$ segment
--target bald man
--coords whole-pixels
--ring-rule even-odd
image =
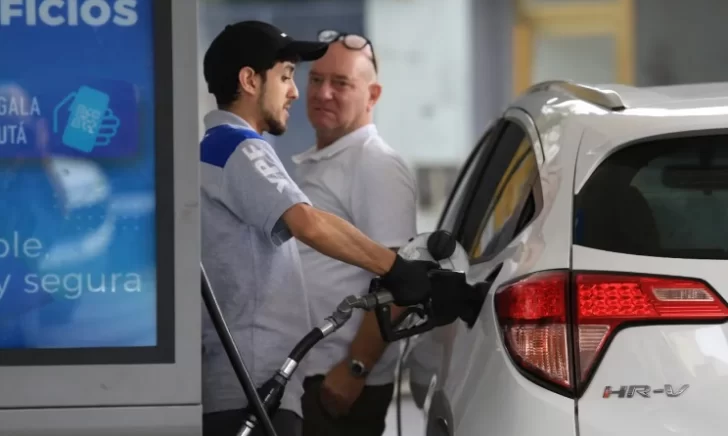
[[[315,206],[347,220],[375,241],[395,250],[416,234],[416,194],[414,178],[402,158],[379,135],[373,121],[373,110],[383,90],[377,79],[376,63],[371,43],[365,37],[337,33],[326,54],[311,66],[307,88],[307,115],[316,133],[316,145],[294,157],[298,184]],[[304,417],[304,436],[349,435],[379,436],[384,432],[386,415],[394,390],[394,371],[398,355],[398,346],[386,344],[381,337],[374,314],[357,311],[343,328],[317,345],[307,357],[310,376],[305,380],[302,406]],[[346,296],[366,293],[373,275],[367,271],[321,255],[303,244],[298,244],[313,320],[321,321],[329,316]],[[401,313],[396,306],[392,312]]]

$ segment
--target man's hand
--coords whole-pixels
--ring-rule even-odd
[[[358,378],[353,376],[350,371],[347,360],[344,360],[332,368],[326,376],[322,384],[320,393],[322,405],[328,413],[334,417],[338,417],[347,414],[354,403],[360,395],[365,385],[365,378]]]
[[[438,268],[439,264],[429,261],[409,261],[397,255],[392,268],[385,274],[381,276],[381,285],[391,293],[395,304],[399,306],[408,306],[418,304],[423,302],[430,296],[432,287],[430,279],[427,272],[432,269]]]

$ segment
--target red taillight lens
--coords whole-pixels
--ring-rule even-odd
[[[536,274],[514,283],[496,293],[495,298],[496,310],[506,345],[511,356],[522,368],[546,380],[567,388],[571,386],[567,324],[567,299],[566,288],[568,281],[567,272],[555,271]]]
[[[523,369],[544,380],[568,389],[588,379],[595,362],[603,352],[606,343],[621,325],[632,322],[701,321],[728,319],[728,309],[712,289],[702,282],[692,279],[652,277],[608,273],[600,274],[575,272],[572,279],[573,292],[567,292],[570,276],[565,270],[534,274],[503,288],[495,295],[496,310],[506,346],[511,356]],[[576,326],[572,344],[579,374],[575,384],[569,357],[570,340],[567,326],[572,324]],[[568,303],[573,296],[574,305]]]
[[[587,379],[596,359],[602,351],[611,334],[622,324],[634,321],[646,322],[715,320],[728,318],[728,309],[707,285],[699,281],[680,278],[643,277],[634,275],[592,274],[576,273],[575,278],[578,309],[576,316],[576,322],[578,326],[578,349],[581,381]]]

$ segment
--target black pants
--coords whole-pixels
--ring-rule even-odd
[[[247,415],[243,409],[230,410],[203,414],[203,436],[236,436],[244,424],[244,419]],[[302,421],[300,417],[290,410],[280,409],[272,418],[272,424],[278,436],[301,436],[302,432]],[[255,436],[264,436],[265,432],[263,428],[262,423],[258,423],[252,433]]]
[[[314,376],[304,380],[304,394],[302,398],[303,424],[303,436],[380,436],[384,433],[387,414],[394,390],[394,384],[371,386],[366,386],[346,416],[335,418],[329,415],[321,405],[320,396],[320,388],[325,376]]]

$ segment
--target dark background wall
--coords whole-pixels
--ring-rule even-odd
[[[636,81],[638,86],[721,81],[728,80],[728,28],[725,23],[728,18],[728,0],[636,0]]]

